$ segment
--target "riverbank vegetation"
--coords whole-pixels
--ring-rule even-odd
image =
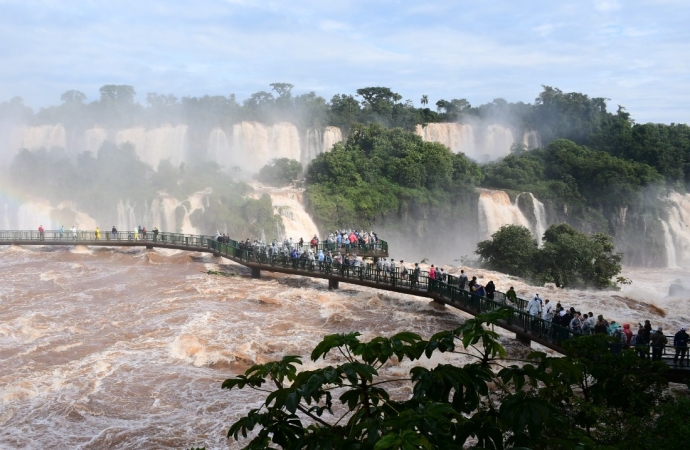
[[[472,318],[456,329],[440,332],[426,339],[409,332],[363,341],[358,333],[328,335],[314,348],[310,359],[320,365],[314,370],[301,370],[301,356],[287,356],[278,361],[255,365],[242,375],[227,379],[222,385],[223,390],[248,389],[260,391],[266,400],[258,407],[252,409],[229,427],[228,437],[242,442],[243,448],[353,448],[382,450],[480,447],[493,449],[514,448],[552,449],[636,448],[643,449],[680,448],[690,437],[690,427],[685,425],[685,410],[690,403],[686,393],[669,394],[664,376],[668,368],[665,364],[639,358],[633,349],[614,354],[609,350],[610,338],[602,334],[565,341],[566,358],[549,356],[539,351],[506,360],[506,352],[492,326],[509,311],[496,311]],[[438,353],[464,355],[471,361],[462,365],[417,363]],[[393,377],[389,367],[400,373],[400,362],[409,361],[414,367]]]
[[[615,285],[616,278],[621,272],[622,255],[615,252],[610,236],[599,233],[590,236],[575,229],[566,223],[550,226],[543,235],[543,247],[537,247],[537,241],[526,227],[518,225],[504,225],[487,240],[478,243],[476,252],[489,269],[495,270],[528,279],[538,284],[553,283],[560,287],[597,288],[607,288]]]

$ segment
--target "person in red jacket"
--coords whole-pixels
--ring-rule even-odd
[[[630,343],[633,335],[632,331],[630,329],[630,324],[624,324],[623,327],[623,335],[625,336],[626,340],[624,347],[626,349],[630,347]]]
[[[39,235],[39,240],[43,241],[44,239],[44,229],[42,225],[40,225],[38,229]]]

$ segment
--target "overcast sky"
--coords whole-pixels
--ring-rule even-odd
[[[240,100],[259,90],[269,90],[269,82],[288,82],[295,85],[295,93],[313,91],[329,99],[335,93],[353,94],[358,87],[387,86],[418,105],[422,94],[428,95],[432,105],[439,99],[467,98],[474,106],[500,97],[510,101],[532,102],[545,85],[611,99],[608,108],[614,112],[618,104],[625,106],[638,122],[690,123],[690,1],[684,0],[471,1],[313,0],[269,1],[241,0],[113,0],[109,1],[83,0],[0,0],[0,102],[19,95],[33,108],[59,103],[61,93],[70,89],[81,90],[91,100],[98,99],[98,88],[106,83],[134,85],[141,103],[149,92],[187,96],[236,94]]]

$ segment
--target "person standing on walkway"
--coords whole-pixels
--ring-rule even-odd
[[[638,331],[635,340],[635,344],[636,350],[639,357],[644,359],[648,358],[649,348],[648,349],[649,341],[646,331],[643,325],[640,322]]]
[[[460,275],[458,279],[459,283],[459,288],[462,290],[466,290],[467,282],[468,284],[468,278],[466,274],[464,272],[462,269]]]
[[[39,236],[39,240],[42,241],[44,240],[44,230],[43,225],[40,225],[38,228]]]
[[[99,227],[96,227],[95,232],[95,240],[99,240],[100,238],[100,231]]]
[[[546,299],[544,304],[543,307],[543,319],[549,322],[553,321],[554,313],[554,304],[549,301],[551,300],[547,299]]]
[[[492,300],[494,300],[495,294],[496,289],[493,281],[489,281],[485,287],[486,297]]]
[[[513,303],[516,304],[517,302],[517,296],[513,286],[511,286],[505,296],[509,300]]]
[[[686,327],[681,327],[679,331],[675,334],[674,339],[674,344],[675,351],[674,364],[677,365],[680,356],[680,366],[683,367],[687,352],[688,346],[688,341],[690,337],[686,331]]]
[[[117,239],[117,234],[118,232],[115,226],[113,224],[111,232],[112,234],[112,239]]]
[[[77,240],[77,230],[76,226],[74,226],[71,228],[72,238],[73,240]]]
[[[630,324],[624,324],[623,327],[623,331],[622,331],[625,337],[625,343],[624,348],[626,349],[630,348],[630,346],[633,335],[632,331],[630,329]]]
[[[62,240],[63,235],[64,231],[64,227],[61,225],[58,231],[59,235],[59,240]]]
[[[411,288],[419,288],[419,279],[421,270],[420,269],[418,263],[415,263],[415,267],[414,267],[411,279]]]
[[[664,336],[662,327],[659,327],[655,333],[651,336],[652,352],[652,361],[660,361],[666,345],[668,343],[668,339]]]
[[[540,301],[539,301],[537,296],[534,296],[529,302],[527,306],[527,312],[531,315],[535,317],[538,317],[542,311],[542,306]]]

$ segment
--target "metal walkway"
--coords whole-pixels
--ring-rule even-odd
[[[95,232],[79,231],[75,234],[68,230],[62,232],[51,230],[40,235],[38,231],[0,231],[0,245],[98,246],[162,248],[211,253],[250,268],[252,277],[259,278],[262,271],[274,272],[327,279],[331,289],[337,289],[341,282],[428,298],[472,315],[507,307],[512,313],[506,320],[500,321],[499,326],[515,334],[517,340],[529,346],[533,341],[562,354],[566,353],[561,345],[563,341],[576,337],[569,329],[530,315],[525,311],[527,301],[518,298],[516,303],[509,302],[503,292],[496,292],[493,299],[476,295],[459,288],[457,277],[447,275],[446,282],[430,279],[427,271],[421,271],[417,277],[411,272],[404,274],[399,266],[388,272],[379,269],[374,265],[369,264],[357,266],[328,264],[300,258],[294,259],[283,253],[273,254],[270,246],[246,246],[239,241],[219,242],[212,236],[191,235],[163,232],[140,235],[135,232],[119,232],[115,234],[103,231],[97,236]],[[366,257],[388,257],[388,245],[384,240],[376,244],[363,247],[320,243],[314,250],[348,253]],[[661,359],[669,365],[667,377],[670,381],[681,382],[690,375],[690,368],[674,367],[672,355],[668,354]],[[311,248],[307,242],[303,249]]]

